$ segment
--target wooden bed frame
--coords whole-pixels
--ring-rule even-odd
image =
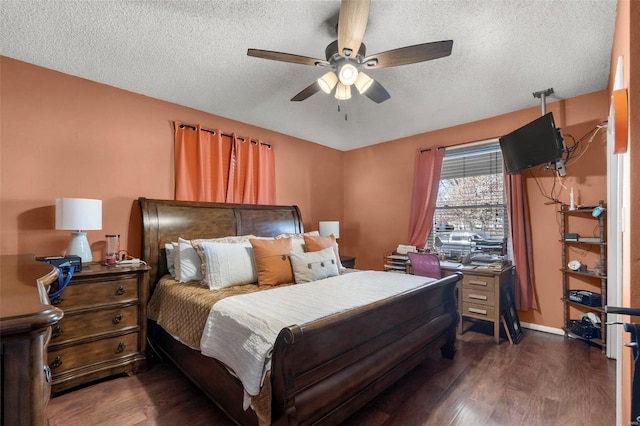
[[[272,395],[272,424],[336,424],[345,420],[386,388],[426,359],[430,351],[440,349],[443,356],[452,359],[455,351],[456,326],[459,320],[455,292],[456,284],[463,275],[455,274],[404,294],[301,326],[295,324],[280,331],[273,351],[271,377]],[[167,273],[164,245],[180,237],[189,239],[251,234],[263,236],[303,232],[301,214],[296,206],[267,206],[140,199],[143,226],[142,257],[151,266],[150,279],[152,290],[158,279]],[[231,418],[239,424],[258,424],[254,410],[242,410],[243,386],[222,364],[180,343],[151,321],[149,335],[152,348],[169,359]],[[389,279],[394,280],[394,274],[389,273]]]

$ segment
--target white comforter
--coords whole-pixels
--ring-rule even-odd
[[[210,312],[201,340],[201,352],[205,355],[213,357],[227,365],[236,374],[243,384],[246,394],[257,396],[265,374],[270,368],[272,351],[277,336],[283,328],[292,325],[301,325],[321,318],[400,294],[434,280],[425,277],[374,271],[363,271],[346,274],[318,281],[229,297],[215,303]]]

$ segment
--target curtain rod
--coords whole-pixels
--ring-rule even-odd
[[[182,124],[182,123],[178,126],[181,128],[185,128],[185,127],[189,128],[193,130],[197,130],[197,126],[186,124]],[[214,135],[217,133],[213,130],[211,130],[202,128],[199,130],[204,131],[210,133]],[[260,142],[261,145],[266,146],[271,149],[271,144],[262,142]],[[226,133],[222,132],[221,135],[224,136],[229,137],[233,137],[233,135],[231,134]],[[247,139],[243,137],[239,137],[237,138],[243,141],[243,143]],[[254,139],[250,139],[250,141],[254,143],[258,143],[258,141]]]
[[[422,149],[419,151],[420,153],[427,152],[432,150],[432,148],[425,148],[427,149]],[[447,148],[443,146],[438,146],[436,149],[438,150]]]

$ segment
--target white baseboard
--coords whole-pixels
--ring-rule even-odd
[[[522,322],[521,321],[521,325],[524,329],[525,328],[557,335],[564,335],[564,331],[562,329],[558,328],[541,325]]]

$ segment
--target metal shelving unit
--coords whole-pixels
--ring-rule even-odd
[[[606,316],[604,309],[606,303],[607,285],[606,267],[607,263],[606,232],[606,210],[602,199],[596,207],[583,207],[571,209],[566,205],[561,205],[560,213],[561,218],[562,268],[563,309],[564,327],[565,335],[588,341],[600,345],[604,354],[606,350]],[[570,306],[574,306],[585,312],[592,312],[600,318],[600,328],[601,338],[586,338],[571,331],[568,323],[576,318],[569,318]],[[592,247],[599,247],[599,261],[595,268],[574,270],[568,267],[569,259],[567,253],[571,246],[581,246],[591,250],[596,250]],[[579,236],[575,239],[567,239],[567,235],[570,231],[570,219],[577,217],[587,218],[598,222],[598,235],[585,237]],[[601,300],[600,306],[594,306],[569,299],[569,290],[590,290],[597,286],[599,280]],[[578,289],[573,281],[578,281],[586,286]],[[596,209],[601,213],[594,216]]]

